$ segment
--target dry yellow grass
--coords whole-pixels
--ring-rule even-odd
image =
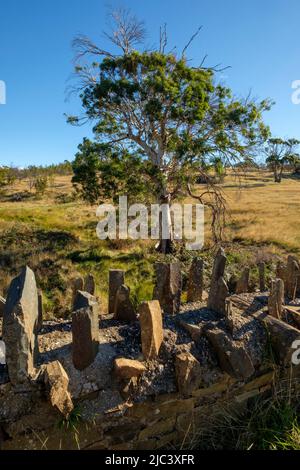
[[[287,175],[280,184],[273,182],[272,174],[268,171],[259,171],[240,172],[239,176],[229,173],[222,185],[228,208],[225,236],[227,241],[241,241],[259,245],[264,244],[273,245],[288,251],[300,251],[300,230],[299,226],[300,214],[300,179],[292,178]],[[77,200],[66,204],[57,204],[56,197],[63,194],[70,194],[72,190],[71,178],[67,176],[61,177],[57,176],[52,187],[48,189],[47,194],[40,200],[26,200],[19,202],[10,202],[2,200],[0,204],[0,230],[18,222],[33,223],[45,228],[51,228],[61,230],[68,230],[80,238],[88,240],[92,234],[84,229],[90,221],[90,228],[96,221],[95,208]],[[10,190],[11,193],[28,191],[28,181],[17,182]],[[209,213],[206,217],[206,241],[210,241],[209,226]]]
[[[251,172],[243,176],[239,180],[232,176],[227,177],[223,186],[229,210],[228,219],[228,225],[226,231],[226,236],[230,241],[239,240],[248,241],[254,244],[261,244],[265,243],[277,246],[290,251],[300,252],[300,229],[299,225],[300,215],[300,179],[292,178],[288,177],[283,179],[280,184],[274,182],[270,172]]]

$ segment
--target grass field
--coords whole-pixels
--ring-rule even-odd
[[[94,273],[97,283],[97,294],[101,297],[104,311],[107,303],[107,280],[109,268],[124,268],[127,273],[127,281],[132,290],[133,297],[136,302],[151,297],[153,285],[153,263],[158,257],[151,241],[101,241],[97,238],[95,229],[97,222],[95,211],[96,207],[88,206],[81,201],[72,197],[71,177],[61,177],[57,176],[42,198],[38,199],[29,190],[27,180],[18,182],[1,195],[0,204],[0,292],[5,292],[12,276],[18,273],[20,267],[27,263],[35,270],[39,286],[43,290],[46,315],[68,315],[71,298],[70,280],[78,274]],[[238,176],[228,175],[222,185],[228,206],[228,212],[224,243],[229,261],[229,272],[237,272],[246,263],[253,267],[261,260],[266,261],[271,271],[277,257],[293,252],[300,255],[300,180],[286,175],[281,184],[274,183],[270,171],[251,171]],[[206,214],[206,248],[202,255],[211,263],[209,223],[209,214]],[[183,266],[188,265],[193,253],[179,253]],[[15,200],[17,194],[24,194],[20,201]]]
[[[138,241],[100,241],[96,235],[96,207],[92,207],[73,197],[71,177],[57,177],[41,200],[28,191],[28,181],[18,182],[0,196],[0,294],[5,293],[11,279],[26,262],[34,269],[39,287],[42,289],[45,318],[69,316],[72,296],[71,282],[72,278],[92,272],[96,279],[96,293],[100,296],[103,312],[107,306],[107,284],[109,267],[126,269],[126,283],[130,286],[133,299],[136,303],[151,298],[153,287],[153,262],[160,257],[155,252],[153,242]],[[229,174],[222,185],[228,208],[224,245],[228,259],[227,274],[239,273],[244,265],[250,265],[252,284],[257,280],[257,262],[266,261],[268,277],[274,274],[276,261],[290,253],[300,254],[300,180],[286,175],[281,184],[275,184],[269,171],[252,171],[238,176]],[[195,436],[193,445],[197,448],[280,449],[300,449],[300,439],[299,420],[296,407],[283,397],[272,396],[266,401],[258,402],[251,411],[240,419],[230,415],[224,419],[212,433],[205,436]],[[209,212],[206,216],[206,245],[201,255],[206,260],[208,285],[213,256],[209,226]],[[180,251],[175,254],[181,260],[184,274],[195,252]],[[19,201],[14,200],[18,194],[24,195]]]

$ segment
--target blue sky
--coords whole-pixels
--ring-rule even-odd
[[[246,96],[251,88],[253,96],[259,98],[269,97],[277,101],[272,110],[264,116],[275,136],[300,138],[300,107],[291,102],[292,82],[300,78],[300,63],[299,30],[300,0],[253,0],[245,2],[238,0],[151,0],[125,0],[121,2],[96,0],[10,0],[1,2],[0,15],[0,80],[5,81],[7,88],[7,105],[0,105],[0,165],[12,163],[21,166],[32,164],[45,164],[72,159],[82,138],[90,133],[90,127],[75,128],[66,124],[64,113],[75,114],[79,108],[79,103],[75,98],[67,102],[65,92],[72,69],[72,54],[71,41],[76,34],[84,33],[108,48],[107,40],[101,35],[107,24],[106,13],[108,5],[130,7],[135,14],[146,22],[149,44],[157,43],[159,26],[167,22],[170,47],[176,45],[180,51],[199,24],[204,26],[201,33],[189,50],[192,63],[199,64],[204,55],[208,53],[207,65],[221,64],[232,67],[219,77],[228,84],[237,95]]]

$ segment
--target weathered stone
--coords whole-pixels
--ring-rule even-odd
[[[298,259],[292,255],[288,256],[287,266],[286,283],[285,285],[286,289],[286,294],[289,298],[294,299],[297,295],[298,292],[300,292],[300,268]]]
[[[109,270],[109,296],[108,309],[108,313],[114,313],[115,304],[116,300],[116,294],[119,287],[125,283],[125,274],[123,270],[117,269]]]
[[[205,329],[205,334],[212,345],[217,355],[221,369],[233,377],[240,379],[245,379],[250,377],[254,374],[255,370],[251,359],[245,348],[241,345],[232,340],[228,334],[219,328],[215,328],[211,329]]]
[[[209,295],[208,304],[208,308],[215,311],[216,312],[223,316],[225,313],[225,301],[229,294],[229,291],[226,283],[223,277],[220,277],[217,283],[212,286]]]
[[[186,397],[190,396],[195,389],[199,388],[202,380],[201,373],[201,367],[199,362],[190,352],[184,352],[177,355],[175,361],[175,367],[177,386],[180,394]]]
[[[270,294],[268,300],[268,308],[269,314],[276,318],[280,319],[282,317],[284,300],[284,284],[283,280],[278,278],[279,279],[272,280]]]
[[[234,318],[233,309],[232,303],[230,299],[226,299],[225,302],[225,323],[229,330],[232,335],[234,334],[235,326]]]
[[[300,331],[285,322],[270,315],[267,312],[263,311],[261,312],[253,313],[252,315],[264,324],[268,331],[271,344],[277,360],[285,365],[291,366],[292,361],[292,356],[296,350],[292,346],[295,341],[300,341]]]
[[[84,281],[82,277],[78,277],[72,280],[72,308],[74,311],[74,302],[78,291],[83,291],[84,289]]]
[[[117,377],[121,379],[129,379],[133,377],[137,377],[141,375],[146,369],[146,368],[140,361],[128,359],[126,358],[118,358],[116,359],[115,360],[114,366],[115,372]]]
[[[117,320],[127,322],[132,322],[136,320],[136,313],[132,303],[130,299],[130,288],[122,284],[118,289],[115,297],[114,318]]]
[[[6,303],[5,299],[1,296],[0,297],[0,317],[2,317],[4,313],[5,303]]]
[[[224,250],[220,248],[217,254],[215,259],[213,268],[210,288],[207,305],[210,309],[215,311],[221,315],[224,315],[225,311],[225,299],[228,295],[228,288],[223,276],[224,276],[226,262],[226,258]]]
[[[0,366],[6,364],[6,349],[4,341],[0,340]]]
[[[98,300],[92,295],[86,292],[82,291],[77,291],[76,298],[75,296],[74,303],[74,307],[73,309],[74,311],[89,307],[92,308],[93,312],[93,317],[95,314],[98,318],[100,314],[100,306]]]
[[[37,332],[40,332],[41,329],[43,324],[43,300],[42,291],[40,290],[38,290],[38,317]]]
[[[217,394],[221,394],[229,391],[230,387],[235,380],[230,376],[227,373],[223,376],[221,381],[217,382],[212,385],[208,387],[202,388],[195,390],[192,392],[192,396],[197,398],[198,399],[207,398],[205,397],[213,396]]]
[[[148,426],[139,433],[139,439],[145,439],[158,436],[169,432],[173,430],[175,426],[176,420],[175,416],[166,419],[160,420]]]
[[[224,277],[226,263],[227,259],[223,248],[220,248],[218,251],[214,261],[211,283],[217,283],[220,277]]]
[[[97,310],[90,307],[84,307],[72,313],[72,349],[73,363],[76,369],[82,370],[92,364],[98,352],[99,342],[99,322]]]
[[[190,267],[189,275],[187,291],[187,302],[193,302],[202,301],[203,291],[203,261],[201,258],[195,257],[192,262],[191,269]]]
[[[250,270],[248,267],[244,269],[241,276],[237,281],[235,294],[246,293],[249,291],[249,280]]]
[[[259,284],[260,292],[265,292],[266,290],[265,272],[265,264],[264,262],[260,262],[258,265],[259,279]]]
[[[84,282],[84,288],[83,290],[93,295],[95,294],[95,281],[93,275],[90,274],[86,276]]]
[[[286,286],[287,274],[287,267],[282,261],[278,261],[276,268],[276,277],[281,279],[284,281],[284,285]]]
[[[49,396],[52,406],[57,408],[63,415],[67,417],[73,409],[73,405],[71,396],[68,390],[69,383],[69,379],[67,374],[63,367],[59,361],[55,361],[45,365],[44,374],[44,380],[46,385],[49,389]]]
[[[246,384],[242,389],[244,391],[250,391],[255,389],[259,389],[267,385],[273,384],[275,377],[275,373],[276,372],[272,371],[258,377],[251,381]]]
[[[192,324],[187,323],[183,321],[179,321],[180,326],[182,326],[190,335],[192,339],[192,340],[196,342],[199,341],[202,336],[202,327]]]
[[[182,280],[180,263],[155,263],[156,280],[153,295],[153,299],[158,300],[162,309],[164,313],[175,314],[179,311],[180,307],[180,303],[182,284]]]
[[[36,335],[38,322],[38,299],[36,283],[34,273],[29,267],[25,267],[22,271],[20,275],[13,280],[10,285],[6,301],[3,318],[3,337],[6,347],[6,357],[9,375],[10,379],[13,384],[21,383],[27,380],[34,372],[35,363],[38,355],[38,344]]]
[[[156,300],[152,300],[154,301],[142,302],[139,307],[139,317],[141,329],[141,335],[142,351],[144,356],[146,360],[154,358],[158,356],[163,339],[163,335],[162,314],[159,302]]]

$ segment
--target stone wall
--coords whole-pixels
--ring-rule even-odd
[[[101,301],[94,296],[95,284],[92,276],[74,281],[73,312],[71,320],[43,321],[34,274],[28,267],[12,282],[6,299],[2,299],[3,312],[2,339],[6,346],[6,365],[0,365],[0,442],[3,449],[128,449],[152,449],[174,447],[190,448],[195,440],[211,427],[218,426],[219,419],[226,413],[242,413],[258,395],[270,395],[282,380],[288,380],[293,398],[298,394],[299,366],[292,364],[293,342],[300,338],[299,322],[300,314],[297,307],[298,279],[298,261],[293,258],[280,268],[281,279],[271,282],[271,292],[247,292],[250,271],[246,267],[237,283],[236,292],[230,292],[226,275],[226,255],[221,249],[216,256],[209,293],[205,292],[203,286],[203,263],[198,259],[193,261],[188,279],[189,302],[180,304],[182,286],[179,263],[160,263],[156,266],[157,280],[152,301],[144,301],[136,311],[126,283],[126,273],[111,271],[109,293],[110,313],[104,314],[101,310]],[[260,285],[265,287],[264,270],[260,266]],[[288,290],[284,289],[288,278]]]

